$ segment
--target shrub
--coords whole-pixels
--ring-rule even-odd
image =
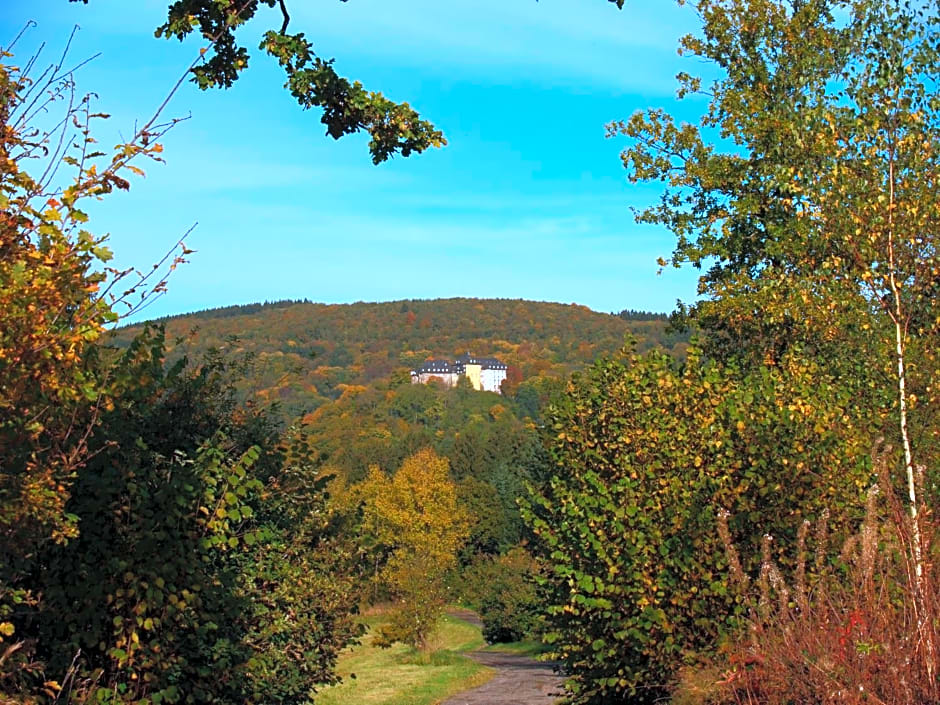
[[[541,623],[540,615],[541,607],[535,582],[539,565],[523,547],[515,547],[503,556],[481,556],[464,572],[464,580],[467,584],[464,597],[479,611],[483,625],[483,636],[489,643],[511,642],[534,636],[538,633]]]
[[[325,499],[322,486],[304,480],[305,471],[288,465],[266,418],[236,406],[230,371],[218,357],[194,367],[181,362],[165,370],[162,332],[147,331],[109,367],[115,406],[105,414],[88,443],[94,453],[76,479],[67,509],[79,518],[80,534],[65,545],[48,547],[38,556],[36,583],[44,598],[34,629],[47,673],[62,678],[73,698],[89,697],[98,702],[168,701],[184,696],[189,703],[250,702],[305,703],[313,686],[335,680],[333,668],[339,650],[355,636],[349,589],[326,558],[330,539],[319,517]]]
[[[747,592],[750,616],[742,632],[705,671],[720,666],[724,673],[697,694],[710,697],[696,697],[689,685],[702,677],[685,679],[676,698],[682,702],[781,705],[792,703],[821,703],[898,705],[940,703],[936,656],[938,605],[937,599],[938,573],[935,561],[927,561],[921,584],[927,586],[927,600],[917,600],[918,583],[910,555],[909,517],[905,515],[884,472],[870,491],[865,520],[857,533],[846,540],[836,565],[827,566],[826,525],[823,517],[813,533],[806,521],[798,535],[796,564],[788,579],[769,553],[770,536],[766,537],[757,587]],[[725,526],[721,531],[731,566],[741,565]],[[815,533],[815,565],[808,565],[807,544]],[[750,580],[735,568],[732,579],[748,589]],[[922,524],[926,535],[933,536],[935,528]],[[925,615],[917,612],[921,605],[927,606]]]
[[[844,380],[835,380],[794,353],[777,363],[746,372],[692,355],[681,369],[660,354],[601,361],[575,380],[550,413],[556,474],[525,513],[538,538],[537,549],[546,564],[547,639],[569,675],[566,687],[575,703],[650,702],[668,695],[680,666],[693,653],[711,650],[743,614],[743,602],[727,582],[724,552],[715,530],[715,506],[726,506],[735,512],[730,528],[735,540],[756,550],[767,529],[786,539],[804,515],[831,506],[834,520],[852,516],[871,474],[864,422],[857,417],[854,388]]]

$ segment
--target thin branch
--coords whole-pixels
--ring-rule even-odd
[[[37,181],[37,186],[41,191],[45,191],[49,186],[61,163],[62,150],[66,142],[66,137],[69,127],[68,119],[64,119],[61,124],[61,129],[59,132],[59,140],[53,151],[46,168],[40,177]],[[66,115],[70,116],[74,114],[76,110],[75,105],[75,88],[74,83],[69,83],[68,105]]]
[[[98,52],[82,60],[70,69],[67,71],[57,76],[53,80],[60,80],[72,75],[87,64],[102,56],[102,52]]]
[[[10,122],[14,125],[15,129],[23,129],[28,124],[26,117],[42,96],[42,91],[50,87],[51,81],[47,80],[47,75],[54,71],[54,67],[48,65],[36,80],[30,83],[30,87],[17,98],[16,107],[10,111]],[[19,119],[13,122],[12,117],[22,107],[22,113]],[[37,53],[41,52],[45,45],[43,43]],[[32,97],[33,91],[39,91],[36,95]],[[49,101],[48,99],[43,105],[47,105]]]
[[[68,75],[68,72],[60,77],[57,76],[63,65],[73,41],[79,27],[76,23],[73,27],[67,40],[61,56],[58,63],[50,65],[42,74],[37,85],[41,83],[44,87],[49,86]],[[30,110],[39,98],[38,94],[26,109],[17,124],[28,124],[30,118]],[[56,96],[54,94],[45,102],[42,107],[48,104]],[[47,79],[43,78],[51,71],[52,75]]]
[[[280,34],[282,35],[286,34],[287,29],[291,19],[286,6],[285,0],[278,0],[280,9],[283,16],[283,22],[281,27]]]
[[[160,298],[166,295],[166,290],[162,290],[154,294],[152,291],[151,294],[144,297],[137,305],[133,306],[125,313],[120,315],[119,319],[125,319],[142,311],[148,308],[149,306]],[[114,325],[118,325],[120,321],[116,321]]]
[[[6,48],[4,49],[8,51],[12,49],[23,35],[27,29],[34,28],[38,26],[35,20],[29,19],[24,25]]]
[[[56,64],[56,71],[58,71],[64,63],[66,59],[75,35],[80,28],[78,24],[74,25],[60,57],[58,64]],[[56,80],[56,77],[54,73],[52,81]]]

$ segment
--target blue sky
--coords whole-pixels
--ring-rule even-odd
[[[694,14],[668,0],[632,0],[622,12],[603,0],[478,0],[446,3],[439,0],[291,0],[292,30],[306,30],[323,56],[336,56],[338,71],[395,100],[407,100],[447,135],[448,147],[373,167],[361,135],[335,141],[325,136],[318,113],[301,111],[282,87],[284,77],[272,61],[259,54],[232,90],[201,92],[188,83],[172,98],[166,116],[191,116],[164,139],[166,165],[151,165],[129,193],[112,196],[92,210],[94,231],[109,233],[119,266],[149,267],[195,222],[199,224],[187,242],[198,253],[171,277],[169,293],[146,310],[146,317],[254,301],[301,297],[328,303],[456,296],[501,297],[581,303],[601,312],[630,308],[665,311],[695,296],[696,272],[670,269],[659,275],[656,259],[672,252],[672,236],[657,227],[635,225],[630,209],[656,200],[657,187],[629,185],[618,157],[624,143],[604,138],[604,124],[650,106],[693,117],[701,103],[674,100],[675,73],[701,67],[676,55],[678,37],[696,28]],[[28,18],[38,22],[17,47],[19,60],[44,40],[50,61],[76,23],[81,26],[71,52],[75,61],[100,51],[102,55],[79,73],[79,87],[99,94],[98,106],[114,116],[97,133],[105,146],[132,132],[134,121],[148,118],[199,48],[196,38],[183,44],[152,38],[166,11],[165,0],[90,0],[88,5],[55,0],[6,0],[0,24],[0,43],[6,44]],[[262,32],[280,20],[264,8],[243,32],[242,41],[253,50]]]

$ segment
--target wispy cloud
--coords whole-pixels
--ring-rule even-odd
[[[673,241],[663,230],[635,225],[628,207],[653,201],[655,187],[627,187],[616,152],[622,145],[602,140],[604,122],[655,102],[670,105],[677,67],[676,40],[693,26],[686,12],[669,0],[631,0],[622,12],[604,0],[479,0],[451,3],[434,0],[288,0],[296,30],[306,30],[324,56],[337,56],[339,70],[396,99],[408,99],[448,134],[449,148],[372,167],[361,134],[336,142],[324,138],[317,111],[302,112],[282,89],[283,75],[270,61],[256,60],[232,91],[200,92],[186,85],[171,105],[172,114],[192,112],[193,117],[166,138],[167,165],[149,165],[146,181],[91,208],[94,232],[111,231],[118,265],[148,267],[195,221],[201,222],[189,244],[199,252],[172,277],[170,295],[148,311],[149,315],[272,298],[309,298],[335,302],[458,295],[515,297],[580,302],[602,311],[628,307],[668,310],[677,297],[694,297],[694,272],[656,276],[655,257],[669,253]],[[153,40],[152,28],[162,20],[169,0],[96,0],[87,6],[62,0],[6,0],[0,30],[8,30],[30,16],[38,19],[46,37],[82,23],[76,53],[103,49],[105,55],[82,76],[82,87],[99,92],[116,128],[126,127],[157,104],[199,45]],[[260,32],[277,19],[276,11],[262,6],[260,19],[244,30],[244,43],[253,47]],[[102,145],[113,142],[106,126]]]
[[[545,81],[548,68],[554,81],[586,80],[618,90],[665,94],[674,92],[677,38],[692,28],[691,12],[663,0],[637,0],[621,11],[601,0],[574,2],[570,0],[517,0],[513,1],[481,0],[471,3],[442,3],[436,0],[411,0],[406,8],[386,0],[363,0],[353,3],[303,4],[296,9],[296,26],[316,28],[311,32],[322,52],[342,58],[346,48],[449,77],[490,75],[498,81],[517,80]]]

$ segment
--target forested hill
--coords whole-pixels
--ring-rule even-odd
[[[258,395],[263,402],[279,401],[287,414],[303,414],[340,395],[350,385],[363,385],[405,373],[430,357],[452,357],[464,352],[498,357],[511,366],[510,377],[515,382],[537,376],[561,376],[621,347],[628,333],[636,337],[640,350],[659,346],[676,355],[684,355],[685,339],[666,333],[667,319],[664,315],[630,311],[617,315],[595,312],[583,306],[518,300],[457,298],[434,300],[410,300],[384,303],[328,304],[289,301],[214,309],[160,320],[166,326],[168,343],[175,353],[199,354],[213,348],[249,355],[253,362],[246,380],[246,392]],[[118,344],[126,343],[140,326],[132,326],[115,331]]]

